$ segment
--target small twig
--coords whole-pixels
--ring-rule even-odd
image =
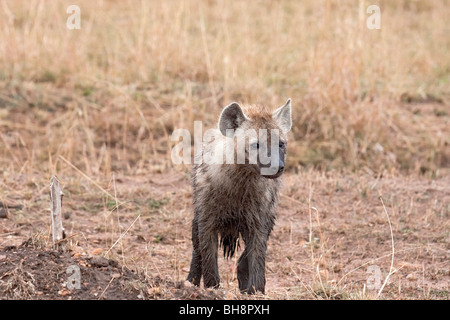
[[[21,205],[9,205],[0,201],[0,207],[6,208],[9,209],[15,209],[20,210],[24,207]]]
[[[312,190],[312,186],[310,182],[309,187],[308,205],[309,219],[309,243],[312,244],[312,217],[311,208],[312,210],[311,204]]]
[[[109,287],[111,283],[112,283],[115,278],[116,277],[112,277],[108,284],[100,295],[98,299],[99,300],[102,298],[106,291]]]
[[[337,286],[350,274],[360,269],[365,266],[370,264],[374,262],[385,258],[392,255],[392,252],[377,258],[373,259],[372,259],[366,262],[351,270],[342,276],[340,280],[337,282]],[[404,249],[397,252],[396,253],[409,251],[417,249],[418,248],[411,248],[409,249]],[[395,272],[403,268],[403,266],[400,268],[395,270]]]
[[[314,207],[311,206],[312,195],[313,193],[312,183],[310,181],[309,186],[308,206],[309,216],[309,226],[310,230],[309,235],[309,243],[311,251],[311,255],[312,265],[314,266],[315,262],[314,253],[314,244],[312,221],[312,211],[313,209],[316,213],[316,221],[318,222],[318,226],[320,235],[320,241],[322,242],[322,236],[321,233],[319,220],[318,215],[318,210]],[[320,261],[316,266],[316,270],[322,290],[327,299],[329,299],[329,297],[325,289],[320,272],[320,267],[319,269]],[[322,247],[322,243],[321,244],[321,249],[323,249]]]
[[[87,175],[75,166],[69,161],[63,157],[64,156],[59,155],[59,158],[65,162],[84,177],[90,181],[92,183],[104,193],[113,199],[116,199],[114,195],[113,195],[102,187]],[[119,204],[123,204],[121,201]]]
[[[64,238],[64,239],[59,240],[54,243],[57,244],[64,242],[68,242],[67,241],[72,239],[77,236],[82,235],[82,233],[80,232],[78,233],[76,233]]]
[[[393,234],[392,227],[389,215],[386,209],[383,201],[381,195],[379,198],[381,202],[388,221],[391,235],[392,251],[391,263],[390,270],[387,276],[386,277],[384,282],[379,291],[377,295],[377,299],[381,295],[382,291],[387,283],[387,282],[389,278],[395,271],[393,271],[394,257],[395,252],[394,247],[394,238]]]
[[[305,204],[300,201],[285,194],[281,193],[280,196],[283,197],[284,197],[289,200],[297,204],[298,205],[303,207],[303,209],[306,209],[306,204]]]
[[[120,235],[120,236],[115,242],[108,250],[105,254],[106,256],[115,246],[126,234],[131,228],[137,220],[139,217],[140,219],[140,213],[127,229],[124,233]]]

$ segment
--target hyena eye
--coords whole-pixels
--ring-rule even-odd
[[[256,150],[259,149],[259,143],[252,143],[250,146],[250,147],[252,150]]]
[[[285,147],[285,143],[281,141],[279,143],[279,148],[281,149]]]

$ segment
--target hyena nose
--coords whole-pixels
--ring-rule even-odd
[[[283,160],[281,158],[279,161],[278,173],[283,172],[285,168],[285,165]]]

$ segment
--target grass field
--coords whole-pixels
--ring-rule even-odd
[[[267,268],[267,295],[261,299],[350,299],[357,298],[400,299],[449,299],[450,130],[450,7],[447,1],[406,0],[392,1],[151,1],[0,1],[0,8],[0,202],[17,208],[0,208],[0,249],[32,238],[49,250],[49,178],[56,173],[64,186],[65,225],[73,255],[103,255],[138,271],[148,279],[170,279],[158,286],[143,284],[143,297],[172,299],[179,296],[172,291],[187,290],[183,297],[201,297],[206,290],[173,286],[186,278],[190,260],[190,224],[192,213],[189,166],[172,164],[170,135],[177,127],[192,130],[194,120],[203,121],[204,127],[214,127],[222,107],[233,101],[262,104],[274,109],[291,97],[293,101],[293,126],[277,224],[270,241]],[[229,299],[248,298],[238,293],[234,261],[221,261],[222,288],[214,291],[214,297]],[[367,6],[377,4],[381,11],[381,29],[367,29]],[[368,290],[369,265],[381,268],[381,284],[389,278],[382,290]],[[68,7],[74,3],[80,7],[80,29],[67,29]]]

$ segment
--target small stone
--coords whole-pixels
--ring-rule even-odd
[[[102,253],[103,249],[101,248],[95,248],[97,249],[93,249],[91,253],[91,254],[95,256],[96,255],[100,255]]]
[[[7,210],[3,208],[1,208],[0,211],[0,218],[7,218]]]
[[[70,218],[72,214],[72,212],[70,211],[66,211],[63,216],[65,220],[70,219]]]
[[[58,294],[62,296],[66,296],[71,294],[72,293],[68,290],[63,288],[62,290],[58,291]]]
[[[407,275],[406,278],[407,280],[412,281],[417,280],[417,276],[415,274],[411,273]]]
[[[109,261],[107,258],[99,256],[93,256],[90,260],[91,265],[95,267],[106,267],[109,265]]]

